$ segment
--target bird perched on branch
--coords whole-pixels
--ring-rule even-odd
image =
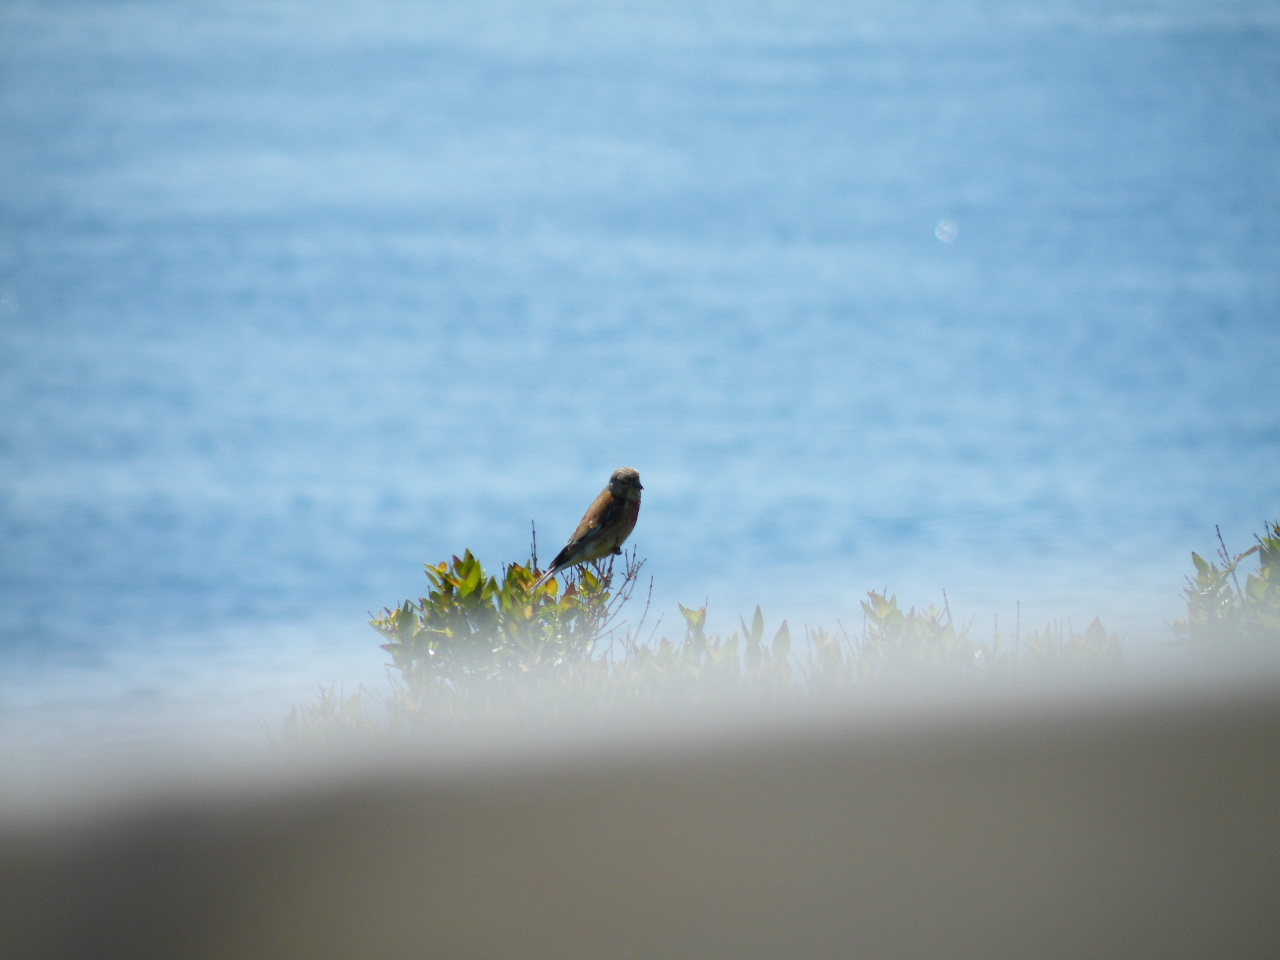
[[[638,471],[629,467],[621,467],[613,472],[607,485],[591,504],[567,544],[556,556],[548,569],[534,585],[535,591],[556,574],[570,567],[621,552],[621,546],[635,527],[640,506],[642,488]]]

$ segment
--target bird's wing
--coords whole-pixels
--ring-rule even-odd
[[[622,501],[614,497],[607,487],[595,499],[584,514],[578,526],[570,537],[569,544],[576,544],[586,539],[594,532],[603,527],[608,527],[621,513]]]
[[[588,508],[566,545],[554,558],[548,570],[555,571],[573,563],[573,556],[586,544],[591,542],[602,529],[608,529],[613,522],[617,520],[623,508],[623,501],[612,496],[610,491],[607,487],[597,497]]]

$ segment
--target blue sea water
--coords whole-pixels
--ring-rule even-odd
[[[527,557],[532,521],[549,556],[617,465],[637,466],[647,489],[634,543],[654,580],[654,614],[705,601],[724,628],[759,602],[772,622],[856,624],[863,592],[887,587],[909,605],[947,601],[978,632],[1100,615],[1136,648],[1168,640],[1190,551],[1213,552],[1215,524],[1239,548],[1280,508],[1280,7],[1252,2],[520,2],[8,2],[0,5],[0,724],[72,731],[270,723],[321,684],[378,679],[382,657],[365,615],[421,591],[421,565],[470,548],[491,564]]]

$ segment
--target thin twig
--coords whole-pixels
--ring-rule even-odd
[[[1226,546],[1220,530],[1219,526],[1215,524],[1215,530],[1220,547],[1220,554],[1229,573],[1238,595],[1243,592],[1239,583],[1236,569],[1239,563],[1243,558],[1247,554],[1243,554],[1232,559]]]
[[[837,618],[837,623],[843,636],[841,644],[851,660],[857,657],[857,644],[850,635],[839,618]],[[865,610],[864,612],[864,632],[865,630]]]
[[[665,614],[660,614],[654,625],[648,640],[644,642],[647,645],[651,645],[654,637],[655,637],[660,627],[662,621]]]
[[[638,633],[642,628],[649,612],[651,605],[654,583],[654,579],[650,577],[645,603],[640,616],[635,627],[635,632]],[[637,573],[639,568],[637,566]]]

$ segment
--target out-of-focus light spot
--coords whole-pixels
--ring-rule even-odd
[[[939,221],[935,228],[935,236],[941,241],[945,243],[950,243],[957,239],[959,232],[959,228],[957,223],[951,220],[944,219]]]

